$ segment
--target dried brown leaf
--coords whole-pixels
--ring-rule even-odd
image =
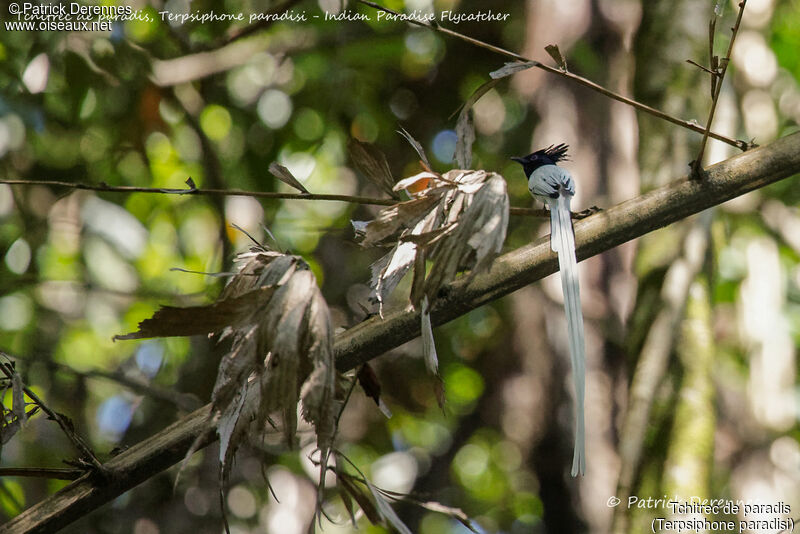
[[[370,498],[357,487],[353,481],[353,477],[337,470],[337,481],[345,492],[355,500],[369,521],[373,524],[378,524],[382,522],[382,518],[375,505]]]
[[[275,289],[268,286],[251,290],[244,293],[217,301],[210,305],[189,307],[177,307],[165,306],[160,308],[151,318],[141,321],[137,332],[114,336],[113,340],[124,340],[163,337],[202,335],[221,331],[227,327],[240,324],[247,321],[268,303]]]
[[[25,401],[24,386],[20,374],[14,369],[12,372],[11,380],[12,392],[12,413],[17,421],[19,421],[21,425],[25,423],[27,419],[27,414],[25,408]]]
[[[411,195],[414,195],[414,191],[422,191],[430,187],[430,183],[441,179],[441,175],[427,170],[425,170],[415,175],[399,180],[394,186],[394,191],[399,191],[405,189],[409,191]]]
[[[416,256],[414,258],[414,268],[409,297],[412,303],[419,303],[424,296],[424,292],[426,272],[426,251],[415,245]]]
[[[445,514],[458,521],[475,534],[479,534],[479,531],[475,528],[470,519],[461,509],[447,506],[435,501],[428,501],[424,502],[420,501],[415,501],[416,504],[430,511]]]
[[[224,470],[229,463],[228,460],[238,447],[239,443],[234,434],[236,427],[239,422],[239,417],[244,406],[247,395],[248,387],[248,383],[241,384],[241,389],[236,397],[234,401],[225,406],[220,415],[216,425],[218,434],[220,439],[219,460]]]
[[[366,363],[362,365],[357,374],[357,379],[365,394],[374,401],[376,405],[380,404],[381,385],[375,372],[369,364]]]
[[[545,50],[553,59],[557,65],[560,69],[566,71],[567,69],[567,64],[560,51],[558,45],[554,44],[549,45],[545,46]]]
[[[372,144],[362,142],[356,139],[351,138],[348,143],[348,151],[351,159],[359,171],[372,182],[393,198],[399,198],[394,191],[394,180],[387,160],[384,154]]]
[[[439,375],[434,376],[434,391],[437,401],[439,408],[444,412],[445,407],[446,403],[446,395],[445,386],[443,381]]]
[[[367,246],[394,240],[396,244],[390,253],[372,266],[372,285],[378,302],[382,303],[410,268],[415,264],[415,282],[412,286],[411,302],[418,306],[423,295],[435,298],[440,287],[454,279],[459,271],[471,268],[478,270],[485,268],[502,246],[507,228],[509,205],[505,182],[500,175],[483,171],[457,170],[449,171],[438,178],[440,185],[424,192],[414,199],[382,210],[375,219],[367,224],[363,244]],[[429,275],[425,275],[425,257],[434,262]],[[421,280],[425,280],[425,290],[420,290]]]
[[[478,170],[453,169],[443,175],[422,173],[423,177],[434,182],[434,186],[421,192],[411,201],[384,209],[365,228],[364,245],[374,245],[394,241],[396,245],[388,254],[373,264],[371,285],[379,306],[379,313],[383,315],[383,302],[413,265],[414,277],[411,285],[410,300],[414,306],[422,305],[421,326],[423,357],[430,372],[438,377],[438,359],[433,338],[430,305],[444,285],[454,280],[460,271],[471,269],[470,276],[486,268],[501,249],[505,239],[509,212],[509,203],[505,181],[499,174]],[[440,380],[437,384],[437,399],[442,407],[444,402],[444,386]],[[418,175],[405,180],[418,180]]]
[[[400,243],[410,242],[421,248],[429,247],[455,230],[457,223],[452,223],[447,225],[421,234],[407,233],[403,235],[399,238]]]
[[[383,304],[388,296],[402,279],[414,263],[416,256],[417,249],[415,243],[406,242],[399,243],[386,255],[382,257],[371,265],[371,285],[375,295],[375,299],[379,305],[378,313],[382,316],[382,310]]]
[[[475,139],[475,134],[470,114],[470,110],[479,99],[495,86],[499,82],[499,78],[487,81],[476,89],[460,110],[456,126],[457,141],[454,156],[455,161],[458,167],[465,170],[471,166],[472,154],[472,145]]]
[[[301,352],[307,355],[307,364],[313,369],[303,384],[300,392],[304,419],[315,426],[317,437],[317,444],[322,453],[323,459],[322,465],[325,465],[325,457],[332,446],[335,429],[335,421],[342,404],[335,398],[337,376],[332,349],[333,343],[330,316],[327,306],[320,292],[317,289],[306,310],[306,320],[307,329]]]
[[[398,232],[416,226],[424,218],[430,214],[432,209],[436,207],[440,199],[435,194],[428,194],[408,201],[402,202],[381,210],[376,218],[367,224],[365,238],[362,242],[363,246],[373,246],[392,236]]]
[[[472,145],[475,140],[475,132],[471,115],[470,110],[465,107],[459,115],[455,130],[457,137],[457,141],[454,156],[456,164],[461,168],[469,168],[472,163]]]
[[[494,79],[500,79],[520,71],[528,69],[537,65],[539,63],[535,61],[531,61],[529,62],[509,62],[504,64],[504,66],[490,73],[490,77]]]
[[[377,510],[384,520],[390,524],[397,531],[402,534],[412,534],[410,530],[399,517],[391,506],[384,497],[380,490],[370,483],[368,479],[364,477],[363,481],[369,490],[376,505]]]
[[[272,162],[269,167],[269,172],[278,179],[305,194],[311,194],[304,186],[286,167],[275,162]]]
[[[428,274],[424,293],[430,298],[435,298],[440,288],[454,279],[459,271],[468,268],[472,269],[471,276],[487,267],[493,258],[501,249],[505,238],[508,221],[509,203],[505,181],[502,177],[494,173],[485,173],[484,180],[476,192],[464,201],[465,207],[458,217],[458,225],[449,238],[438,241],[430,251],[434,263]],[[484,171],[474,171],[473,176],[467,175],[462,176],[465,186],[471,188],[475,186],[475,176]]]
[[[354,528],[356,528],[356,523],[355,512],[353,504],[353,500],[350,494],[345,490],[339,491],[339,495],[346,510],[348,514],[351,523]]]
[[[424,360],[427,368],[430,373],[438,376],[438,359],[433,336],[430,314],[430,307],[428,297],[424,296],[422,299],[421,320],[421,334]]]
[[[254,324],[245,328],[241,328],[232,333],[233,341],[230,350],[221,358],[217,378],[212,395],[212,400],[215,408],[227,406],[239,392],[241,386],[249,377],[252,371],[262,360],[258,344],[258,326]]]
[[[430,169],[431,166],[424,150],[422,146],[408,131],[403,128],[399,128],[401,129],[396,131],[401,134],[412,146],[419,156],[423,165],[426,169]]]
[[[229,281],[216,302],[210,305],[187,308],[164,307],[140,324],[138,332],[117,337],[117,339],[216,333],[229,342],[229,348],[221,359],[213,393],[209,424],[220,436],[220,478],[225,481],[232,456],[243,441],[260,435],[272,426],[272,416],[281,413],[285,442],[291,446],[296,444],[298,399],[303,398],[303,417],[314,425],[325,466],[332,442],[338,405],[335,399],[336,370],[333,360],[332,333],[328,308],[306,263],[299,257],[276,252],[258,245],[236,257],[237,272]],[[196,450],[200,441],[199,437],[186,457]]]

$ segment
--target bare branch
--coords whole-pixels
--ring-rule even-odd
[[[59,181],[39,180],[0,179],[0,183],[12,185],[39,185],[105,192],[192,195],[221,196],[243,196],[272,199],[334,201],[345,202],[357,204],[380,205],[392,205],[397,202],[392,199],[385,199],[332,194],[289,193],[275,192],[247,191],[234,189],[220,189],[198,188],[176,189],[130,186],[112,186],[104,183],[96,184],[89,184]]]
[[[555,68],[525,57],[521,55],[443,27],[438,24],[430,24],[416,19],[408,18],[406,22],[429,29],[461,40],[496,53],[519,61],[532,63],[532,66],[571,80],[603,95],[631,106],[639,110],[698,133],[706,134],[706,129],[692,122],[683,120],[612,91],[592,81],[560,68]],[[706,135],[743,150],[751,148],[750,144],[744,141],[733,139],[724,135],[709,131]],[[401,15],[397,12],[367,0],[358,0],[358,2],[378,10],[395,15]]]
[[[198,52],[175,58],[162,60],[155,58],[151,59],[151,70],[150,79],[157,85],[163,87],[173,86],[201,79],[230,70],[246,63],[256,54],[269,49],[271,42],[267,37],[260,39],[250,39],[246,41],[231,43],[213,50]]]
[[[685,176],[667,185],[576,222],[574,226],[578,258],[582,260],[716,205],[800,172],[800,132],[744,153],[709,167],[707,179],[701,181],[691,180]],[[210,406],[205,406],[148,439],[121,453],[106,464],[106,468],[115,474],[112,485],[84,476],[0,526],[0,534],[27,532],[54,532],[166,468],[180,461],[197,437],[202,435],[201,443],[205,445],[214,439],[213,432],[208,432],[206,423]],[[432,315],[433,324],[441,324],[557,271],[557,256],[550,250],[549,238],[545,236],[528,245],[499,257],[488,272],[474,277],[468,285],[463,278],[445,287],[444,296],[434,303]],[[399,311],[382,319],[373,318],[337,336],[335,346],[337,369],[347,371],[419,335],[419,313]]]
[[[41,478],[64,480],[75,480],[86,474],[86,470],[74,468],[19,468],[5,467],[0,469],[0,477],[18,477]]]
[[[718,74],[714,71],[698,63],[691,59],[687,59],[686,62],[691,64],[708,73],[714,77]],[[713,86],[712,88],[712,97],[713,95]]]
[[[709,35],[711,51],[710,49],[711,65],[715,69],[715,73],[712,77],[713,97],[709,114],[698,154],[692,164],[692,176],[696,178],[701,177],[702,173],[702,161],[708,139],[710,135],[712,123],[721,91],[722,85],[727,69],[746,4],[746,0],[741,0],[739,4],[739,11],[732,33],[726,55],[721,61],[718,69],[714,66],[715,60],[713,53],[713,36],[715,24],[712,22]]]
[[[195,410],[203,404],[198,397],[190,393],[185,393],[150,383],[142,377],[128,376],[121,370],[107,371],[99,369],[92,369],[85,371],[80,371],[65,364],[49,360],[29,358],[14,354],[11,358],[16,361],[33,362],[43,364],[48,368],[67,373],[80,377],[91,379],[102,379],[115,382],[140,395],[159,401],[171,404],[187,413]],[[175,298],[174,295],[168,298]]]
[[[173,194],[183,195],[188,194],[210,196],[245,196],[259,198],[293,200],[330,201],[346,202],[355,204],[388,206],[396,204],[398,200],[345,195],[325,194],[266,192],[231,189],[204,189],[200,188],[172,189],[131,186],[111,186],[105,183],[97,184],[90,184],[59,181],[39,180],[0,179],[0,184],[18,185],[25,186],[40,185],[52,187],[62,187],[71,189],[118,193]],[[541,217],[549,217],[547,210],[517,207],[513,207],[509,209],[511,215]],[[579,218],[586,217],[585,213],[573,213],[573,218]]]

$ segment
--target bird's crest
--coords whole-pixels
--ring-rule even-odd
[[[549,147],[533,152],[536,154],[541,154],[551,159],[554,163],[560,161],[564,161],[569,160],[569,155],[567,154],[568,148],[569,148],[567,144],[562,143],[557,145],[550,145]]]

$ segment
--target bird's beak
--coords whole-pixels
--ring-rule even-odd
[[[519,163],[524,164],[525,161],[524,158],[520,157],[511,157],[510,159]]]

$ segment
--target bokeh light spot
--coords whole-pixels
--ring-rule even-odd
[[[433,138],[432,149],[433,153],[437,160],[443,163],[452,163],[457,140],[457,136],[454,130],[442,130]]]
[[[224,107],[216,105],[209,105],[203,111],[200,116],[200,123],[203,130],[208,137],[215,141],[220,141],[226,138],[230,132],[232,124],[232,120],[229,112]]]

